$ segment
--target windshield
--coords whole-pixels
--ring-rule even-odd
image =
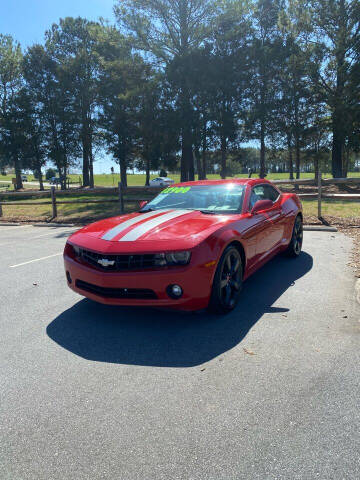
[[[199,210],[205,213],[241,213],[242,205],[245,189],[245,185],[232,183],[216,185],[180,186],[169,187],[164,190],[144,207],[142,211],[154,210],[171,208],[172,209],[182,209]]]

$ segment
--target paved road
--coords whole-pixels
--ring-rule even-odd
[[[294,261],[278,257],[247,282],[240,308],[225,318],[137,309],[104,307],[83,299],[66,288],[60,253],[70,228],[0,226],[0,327],[0,478],[13,480],[86,479],[148,480],[197,479],[225,480],[240,479],[360,479],[359,441],[360,306],[355,302],[354,277],[346,266],[352,241],[338,233],[306,232],[303,255]]]
[[[25,185],[34,185],[39,186],[39,182],[37,181],[27,181],[22,183]],[[45,181],[46,182],[43,182],[44,187],[50,187],[51,185],[50,183]]]

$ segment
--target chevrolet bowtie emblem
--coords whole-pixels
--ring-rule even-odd
[[[104,267],[113,266],[115,264],[115,260],[111,260],[104,258],[100,259],[98,259],[97,262],[98,263],[102,266]]]

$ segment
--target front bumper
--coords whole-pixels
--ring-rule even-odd
[[[64,262],[68,286],[77,293],[98,302],[109,305],[167,307],[189,311],[202,309],[207,307],[210,297],[214,266],[209,267],[205,264],[190,264],[184,267],[166,267],[152,270],[117,272],[103,272],[64,253]],[[105,289],[123,289],[150,290],[155,293],[156,298],[115,298],[84,290],[77,286],[83,282],[99,287],[98,291]],[[173,284],[181,285],[183,292],[182,298],[176,300],[169,297],[166,291],[167,287]]]

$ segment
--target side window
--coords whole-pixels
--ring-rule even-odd
[[[250,199],[249,206],[250,211],[253,208],[255,204],[258,200],[261,200],[265,198],[264,195],[264,187],[263,185],[259,185],[252,188]]]
[[[270,185],[264,185],[264,189],[265,193],[264,199],[268,199],[274,202],[278,199],[279,195],[278,191]]]
[[[255,203],[259,200],[266,200],[268,199],[274,202],[278,199],[279,195],[278,191],[270,185],[265,184],[267,185],[258,185],[254,187],[253,187],[250,198],[249,206],[249,210],[250,210],[254,207]]]

